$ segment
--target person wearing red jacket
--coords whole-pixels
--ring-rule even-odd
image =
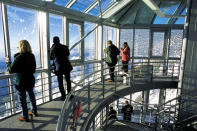
[[[127,72],[128,74],[128,64],[130,60],[130,49],[127,42],[124,42],[124,48],[125,49],[121,48],[122,58],[122,65],[123,63],[122,69],[124,73],[124,76]]]
[[[76,128],[76,122],[78,118],[78,116],[79,118],[82,112],[82,109],[81,102],[82,101],[78,100],[77,105],[75,102],[73,109],[73,123],[71,127],[74,128]]]

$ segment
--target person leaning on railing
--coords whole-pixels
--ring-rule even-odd
[[[35,73],[36,69],[36,63],[34,54],[32,52],[31,47],[28,41],[26,40],[22,40],[19,42],[18,53],[14,55],[14,60],[15,61],[11,62],[10,58],[6,58],[7,68],[7,69],[9,72],[10,73],[15,73],[15,87],[17,90],[20,97],[20,101],[22,108],[22,116],[20,116],[17,118],[21,121],[29,121],[27,104],[26,99],[26,92],[28,92],[32,106],[32,110],[29,114],[37,116],[37,109],[35,96],[33,90],[35,83],[35,79],[33,74]]]
[[[70,53],[68,47],[60,43],[59,37],[55,36],[53,39],[54,44],[52,46],[50,50],[50,59],[54,61],[54,71],[57,76],[59,87],[59,88],[61,95],[61,99],[64,100],[65,100],[66,96],[63,84],[63,76],[64,74],[67,84],[67,92],[68,94],[71,90],[71,86],[70,73],[71,72],[73,68],[69,60],[69,57]],[[71,95],[71,98],[73,98],[73,95]]]
[[[106,52],[106,58],[105,60],[108,65],[109,69],[110,76],[110,80],[107,81],[112,82],[114,82],[114,75],[115,65],[116,65],[118,60],[117,56],[120,54],[120,50],[113,44],[111,40],[108,40],[107,42],[107,46],[109,46],[105,49],[104,50],[105,54]]]

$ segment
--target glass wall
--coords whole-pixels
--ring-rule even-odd
[[[5,72],[6,70],[5,55],[5,51],[4,40],[3,31],[2,24],[3,26],[2,22],[2,18],[1,9],[0,10],[0,72]]]
[[[81,39],[81,26],[77,24],[69,23],[69,48],[70,48],[77,42]],[[70,59],[73,60],[82,58],[80,57],[81,55],[80,56],[81,50],[80,52],[81,47],[81,44],[78,44],[75,48],[70,51]]]
[[[49,21],[50,35],[50,47],[52,46],[53,42],[53,38],[54,36],[58,36],[60,39],[60,43],[63,43],[63,26],[62,22],[63,20],[62,16],[55,15],[53,14],[49,14]]]
[[[12,58],[12,60],[14,56],[18,51],[17,46],[18,48],[18,42],[21,40],[25,39],[29,41],[31,45],[32,49],[33,52],[36,58],[36,61],[37,67],[40,67],[40,52],[39,37],[38,26],[38,22],[37,11],[32,10],[19,7],[12,6],[8,5],[7,7],[8,13],[8,19],[10,38],[10,45]]]
[[[176,58],[180,58],[181,56],[182,47],[183,39],[183,30],[177,30],[173,29],[172,31],[171,29],[171,33],[170,46],[169,53],[169,57]]]
[[[95,59],[95,55],[96,49],[95,51],[96,46],[95,33],[95,31],[92,32],[92,33],[88,35],[85,39],[85,60],[93,60]],[[85,35],[91,31],[95,26],[95,25],[94,23],[86,22],[85,23]]]
[[[164,41],[165,32],[153,32],[153,36],[152,51],[152,56],[163,56]]]
[[[134,56],[137,57],[148,57],[149,42],[149,38],[150,32],[149,34],[150,30],[148,29],[135,29],[135,37],[134,52]]]

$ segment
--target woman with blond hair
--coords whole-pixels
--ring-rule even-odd
[[[19,94],[21,106],[22,106],[22,116],[21,116],[17,118],[21,121],[29,121],[28,112],[27,104],[26,99],[26,93],[27,91],[32,105],[32,107],[33,107],[31,112],[29,112],[29,114],[35,114],[33,115],[37,116],[37,109],[35,96],[33,90],[33,88],[35,84],[35,79],[33,74],[35,73],[36,68],[36,64],[35,57],[32,53],[31,47],[28,41],[26,40],[21,40],[19,43],[18,49],[18,53],[14,55],[14,60],[12,63],[11,61],[8,57],[7,59],[6,57],[7,69],[10,73],[15,73],[15,87],[17,90]]]

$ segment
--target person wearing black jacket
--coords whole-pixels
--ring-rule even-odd
[[[109,46],[105,49],[104,50],[104,51],[106,55],[106,60],[105,58],[107,65],[108,63],[110,78],[111,79],[107,81],[112,82],[114,82],[114,75],[115,65],[116,65],[118,60],[117,56],[120,54],[120,50],[113,44],[111,40],[108,40],[107,42],[107,46]]]
[[[117,113],[113,108],[111,105],[110,108],[108,119],[110,120],[113,119],[117,119]]]
[[[124,115],[124,120],[132,121],[131,120],[131,115],[133,112],[133,107],[128,103],[130,102],[126,101],[126,105],[122,108],[122,112]]]
[[[37,109],[35,96],[33,90],[33,88],[35,84],[35,79],[33,74],[35,73],[36,69],[36,64],[35,57],[32,53],[31,47],[28,41],[26,40],[22,40],[19,42],[18,53],[14,55],[14,60],[12,63],[9,58],[6,58],[7,68],[7,69],[9,72],[10,73],[15,73],[15,88],[16,88],[18,92],[20,97],[20,101],[22,108],[22,117],[21,115],[18,119],[21,121],[29,121],[27,104],[26,99],[26,92],[28,92],[32,106],[32,112],[28,112],[31,114],[34,114],[35,116],[39,115],[37,113]]]
[[[64,100],[66,95],[65,96],[65,92],[63,84],[63,76],[64,74],[67,84],[67,92],[68,94],[71,90],[70,71],[71,72],[73,68],[69,60],[69,57],[70,53],[68,47],[60,43],[59,37],[55,36],[53,39],[53,44],[50,50],[50,59],[54,61],[55,67],[54,71],[57,76],[59,87],[59,88],[61,95],[61,99]],[[71,99],[73,96],[74,95],[71,95]]]

